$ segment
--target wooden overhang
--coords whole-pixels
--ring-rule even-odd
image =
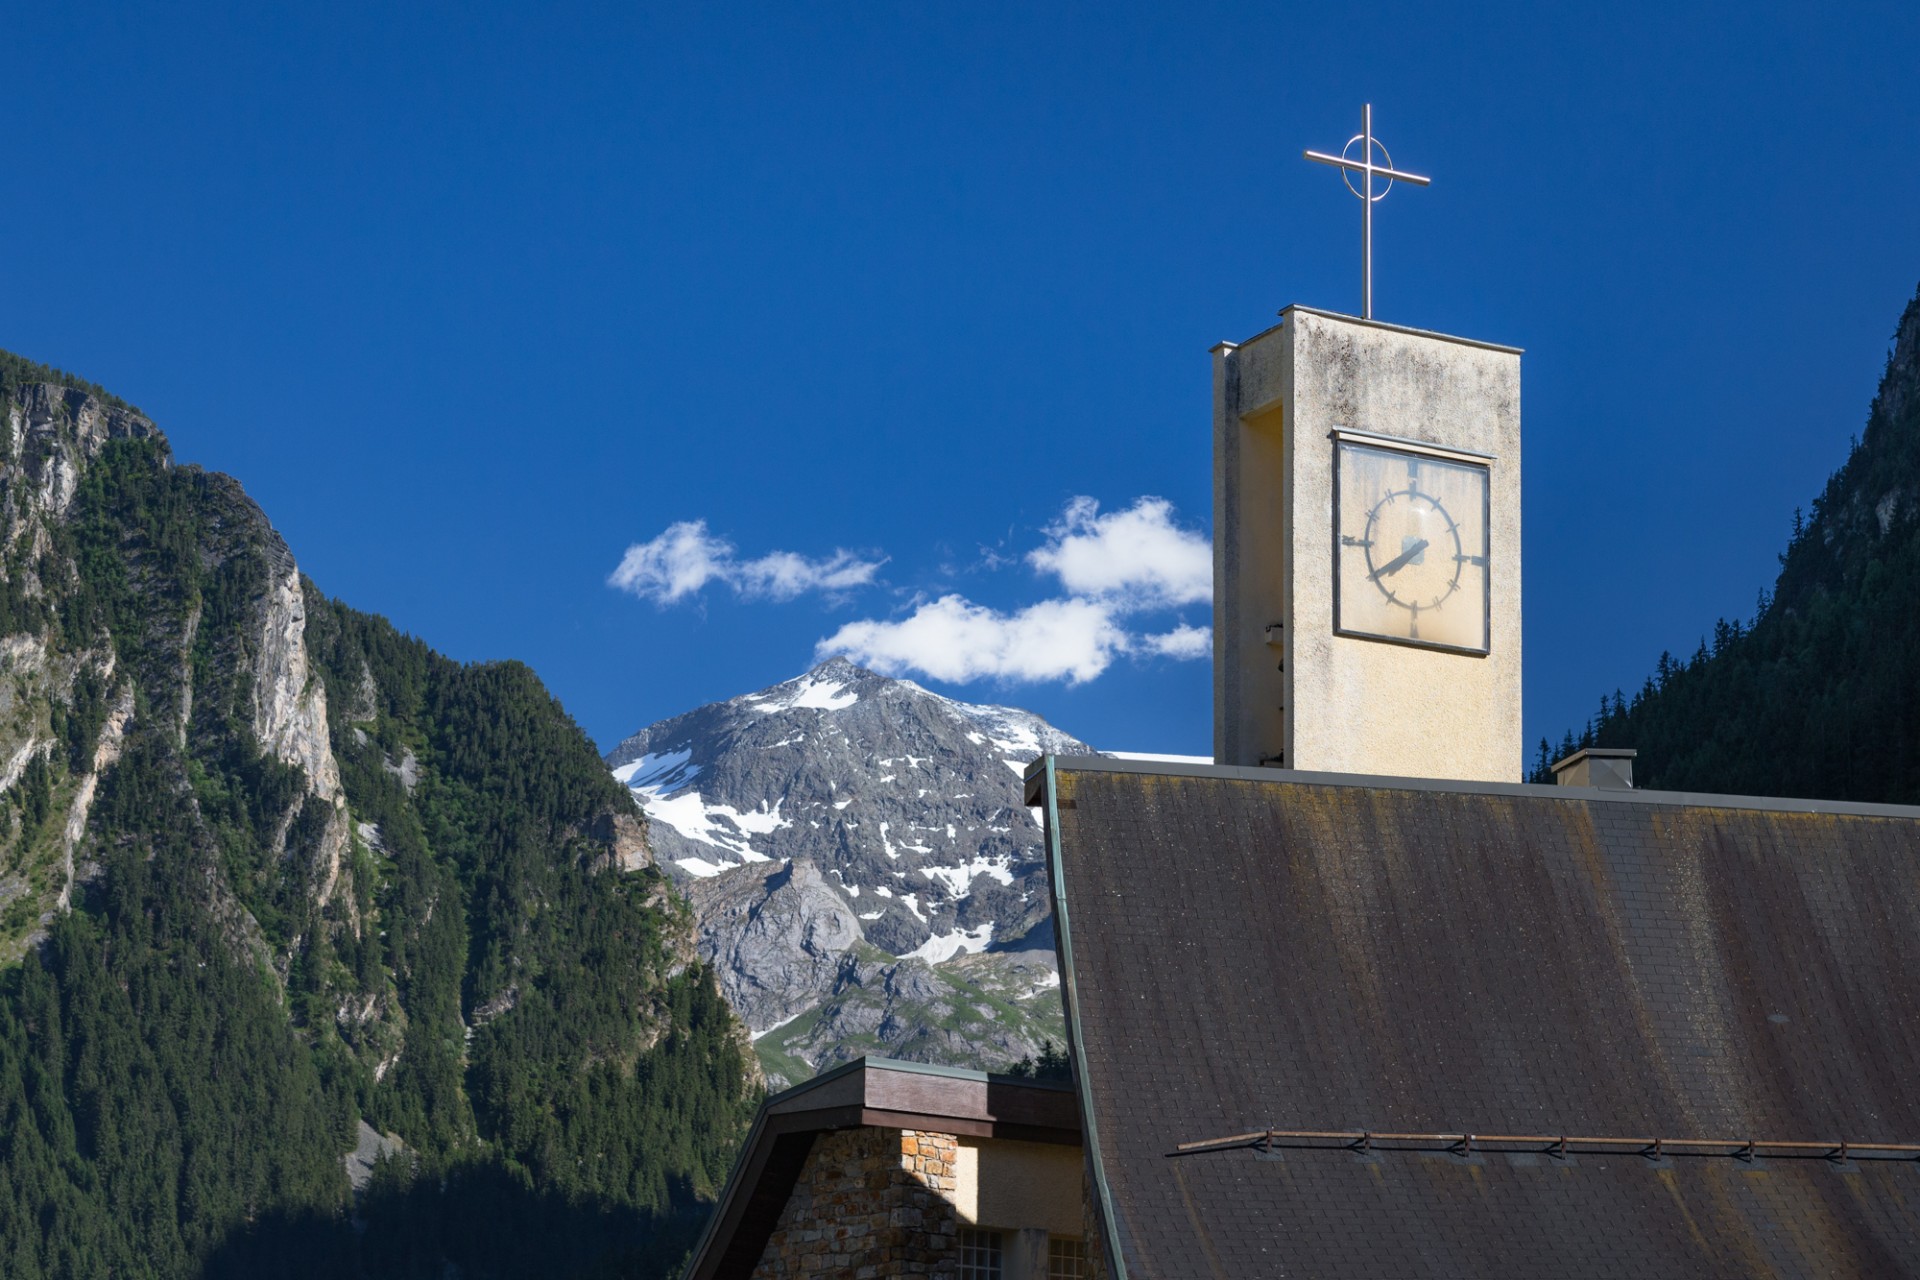
[[[685,1274],[687,1280],[744,1280],[751,1276],[819,1134],[859,1127],[917,1130],[966,1136],[1076,1145],[1080,1143],[1079,1111],[1071,1083],[1027,1079],[881,1058],[860,1058],[773,1096],[762,1105]]]

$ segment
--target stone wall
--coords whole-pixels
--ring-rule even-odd
[[[756,1280],[800,1280],[807,1277],[844,1276],[867,1280],[903,1275],[949,1277],[955,1275],[957,1222],[953,1204],[956,1142],[949,1134],[861,1127],[818,1136],[754,1273]]]

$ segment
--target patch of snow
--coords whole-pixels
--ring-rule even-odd
[[[752,1034],[752,1038],[756,1041],[779,1030],[810,1011],[804,1009],[799,1012],[782,1019],[762,1030]]]
[[[781,817],[779,811],[784,801],[783,797],[775,801],[770,810],[763,801],[756,811],[741,813],[729,806],[718,805],[709,807],[709,811],[727,817],[743,830],[751,834],[769,834],[778,829],[792,825],[790,821]]]
[[[1015,760],[1003,760],[1002,762],[1013,771],[1016,776],[1024,780],[1027,766],[1026,763]]]
[[[860,913],[858,916],[859,919],[868,921],[880,919],[885,914],[883,910],[878,910],[868,913]]]
[[[1011,886],[1014,878],[1010,869],[1011,859],[1003,855],[996,858],[980,857],[958,865],[946,867],[919,867],[919,873],[931,881],[937,881],[945,885],[950,896],[956,898],[965,896],[972,882],[978,876],[985,874],[1004,886]]]
[[[843,810],[853,803],[852,798],[833,802],[833,807],[837,810]]]
[[[882,885],[873,887],[873,892],[878,896],[888,898],[895,896],[889,887]]]
[[[1030,999],[1043,993],[1059,988],[1061,984],[1060,975],[1056,972],[1050,972],[1023,995],[1016,998],[1021,1000]]]
[[[889,774],[883,776],[878,779],[878,782],[883,783],[891,782],[896,780],[897,775],[893,774]]]
[[[708,878],[719,875],[723,871],[740,864],[717,864],[695,857],[677,859],[676,864],[689,873],[697,877]]]
[[[745,861],[769,861],[768,856],[752,848],[746,836],[767,834],[792,824],[779,814],[779,802],[771,809],[744,813],[726,804],[706,805],[696,789],[665,797],[638,791],[649,818],[663,823],[684,837],[714,846],[736,855]],[[734,830],[721,825],[716,819],[730,823]]]
[[[960,930],[932,937],[902,958],[924,960],[930,964],[937,965],[961,953],[975,953],[985,950],[991,941],[994,928],[992,921],[971,930]]]
[[[816,678],[812,672],[775,687],[765,695],[748,695],[745,701],[757,711],[768,714],[801,708],[833,711],[854,705],[859,699],[858,695],[849,691],[845,685],[837,681]]]
[[[612,770],[615,779],[633,790],[661,794],[677,790],[689,783],[701,772],[700,766],[691,765],[691,750],[649,754]]]

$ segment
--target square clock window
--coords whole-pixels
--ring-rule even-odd
[[[1489,468],[1466,458],[1358,440],[1336,433],[1334,626],[1338,634],[1482,655],[1489,650]]]

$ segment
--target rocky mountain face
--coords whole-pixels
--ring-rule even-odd
[[[718,970],[722,990],[751,1030],[773,1081],[795,1081],[868,1051],[959,1065],[1003,1066],[1063,1038],[1039,817],[1022,805],[1021,778],[1026,765],[1043,752],[1086,753],[1091,749],[1024,710],[957,702],[833,658],[791,681],[654,724],[623,742],[605,759],[647,810],[656,857],[684,886],[698,922],[699,951]]]
[[[464,666],[314,590],[265,516],[231,478],[176,464],[154,423],[100,389],[0,352],[0,1114],[8,1118],[0,1186],[0,1274],[550,1274],[592,1264],[657,1275],[675,1262],[724,1173],[753,1097],[743,1033],[693,952],[693,917],[648,854],[644,815],[530,671],[516,663]]]
[[[1920,804],[1920,295],[1915,295],[1896,326],[1883,378],[1854,447],[1804,514],[1796,512],[1777,580],[1751,620],[1721,620],[1690,657],[1662,656],[1654,673],[1631,699],[1617,691],[1578,736],[1569,733],[1559,746],[1542,742],[1535,775],[1544,778],[1548,761],[1580,744],[1634,748],[1636,783],[1666,789]]]

